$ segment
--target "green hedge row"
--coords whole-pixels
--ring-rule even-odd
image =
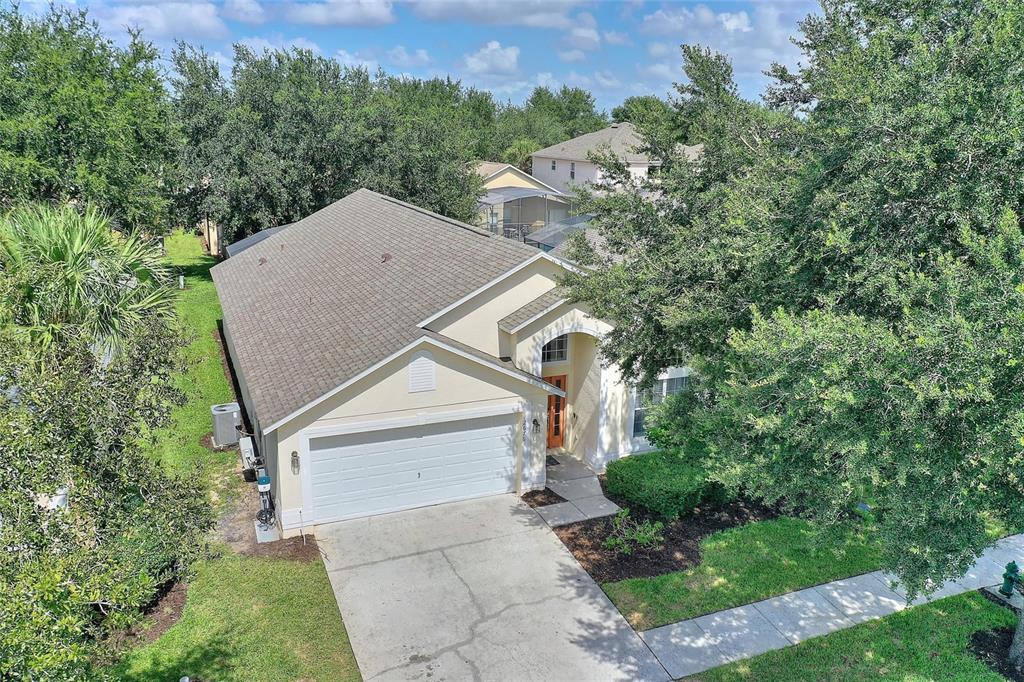
[[[696,506],[720,504],[726,500],[726,493],[720,484],[708,481],[705,470],[677,451],[660,451],[647,454],[636,455],[617,460],[608,465],[606,482],[609,492],[625,499],[629,502],[667,520],[673,520],[690,513]]]

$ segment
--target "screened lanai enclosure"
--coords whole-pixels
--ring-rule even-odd
[[[571,198],[558,192],[524,187],[503,187],[489,190],[479,201],[480,220],[482,225],[492,232],[520,241],[526,241],[531,233],[568,218],[571,211]]]

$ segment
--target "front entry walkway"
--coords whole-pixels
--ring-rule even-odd
[[[890,587],[890,576],[877,571],[793,592],[759,602],[710,614],[645,631],[641,635],[674,679],[686,677],[723,664],[747,658],[887,615],[908,607],[905,591],[898,586]],[[911,606],[1000,583],[1006,564],[1024,558],[1024,534],[1006,537],[984,553],[963,577],[947,582],[927,597],[918,597]]]
[[[669,675],[596,584],[537,515],[514,495],[502,495],[325,525],[317,530],[317,540],[364,680],[668,680]]]
[[[616,504],[605,497],[596,474],[585,463],[566,454],[548,455],[549,462],[546,469],[547,487],[568,501],[537,508],[536,510],[550,527],[555,527],[589,519],[613,515],[620,509]]]

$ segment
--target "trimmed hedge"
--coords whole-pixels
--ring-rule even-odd
[[[693,511],[695,507],[708,504],[720,504],[726,500],[725,492],[720,484],[708,481],[706,472],[677,451],[661,451],[631,456],[614,461],[607,466],[606,482],[609,492],[625,499],[631,503],[667,520],[674,520]]]

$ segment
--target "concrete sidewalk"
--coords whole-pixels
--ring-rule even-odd
[[[908,605],[905,591],[898,586],[890,587],[893,578],[879,571],[839,580],[746,605],[659,627],[639,633],[673,678],[686,677],[723,664],[747,658],[887,615],[911,606],[1000,583],[1006,564],[1013,559],[1021,563],[1024,556],[1024,534],[1004,538],[983,554],[969,571],[959,579],[949,581],[926,597],[919,597]]]

